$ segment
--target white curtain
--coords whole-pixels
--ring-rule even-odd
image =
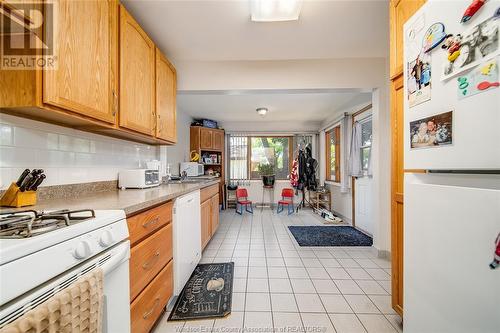
[[[372,135],[371,143],[371,147],[369,151],[369,156],[368,167],[367,174],[369,177],[373,177],[372,159],[373,145],[373,137]]]
[[[363,176],[363,172],[362,165],[360,150],[362,142],[361,133],[362,131],[360,122],[355,122],[352,131],[350,150],[349,159],[349,175],[355,177],[359,177]]]

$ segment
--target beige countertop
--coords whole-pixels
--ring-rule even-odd
[[[67,209],[73,210],[78,209],[86,209],[102,210],[106,209],[115,210],[124,210],[127,216],[132,215],[141,211],[173,199],[182,195],[211,185],[218,184],[220,180],[209,180],[193,183],[171,184],[161,185],[157,187],[146,189],[131,189],[100,192],[92,194],[88,194],[73,198],[55,199],[49,199],[40,201],[37,205],[23,208],[0,208],[3,212],[13,210],[11,211],[30,209],[37,211]]]

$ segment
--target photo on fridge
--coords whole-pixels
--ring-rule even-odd
[[[428,117],[410,122],[410,146],[412,149],[419,148],[427,148],[444,146],[453,144],[453,111],[439,114]]]
[[[415,60],[408,62],[407,67],[408,74],[407,77],[408,96],[409,106],[412,107],[431,99],[431,60],[429,55],[425,53],[421,53]]]
[[[458,55],[451,60],[447,61],[444,67],[442,78],[442,80],[448,79],[489,59],[500,53],[499,42],[499,31],[500,21],[492,17],[472,27],[465,32],[455,37],[461,39]]]

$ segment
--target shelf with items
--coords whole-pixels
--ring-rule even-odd
[[[211,169],[216,176],[220,177],[219,188],[220,195],[219,198],[221,203],[223,203],[225,184],[225,162],[224,158],[225,136],[224,130],[220,129],[216,129],[199,126],[191,126],[190,131],[190,151],[193,151],[199,154],[200,158],[198,162],[204,165],[204,173],[207,175]]]

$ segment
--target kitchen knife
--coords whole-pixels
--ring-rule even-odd
[[[20,176],[16,183],[17,186],[20,187],[22,185],[23,181],[25,178],[30,172],[30,170],[29,169],[25,169]]]
[[[28,191],[32,188],[39,178],[40,176],[40,174],[35,173],[37,174],[34,174],[34,176],[32,172],[33,177],[31,181],[27,184],[26,183],[25,190]]]
[[[38,176],[35,182],[32,186],[30,186],[29,190],[32,191],[36,191],[38,187],[43,182],[46,177],[46,175],[44,174],[42,174]]]
[[[30,184],[34,177],[32,173],[29,173],[24,179],[19,187],[20,191],[23,192],[24,192],[29,184]]]
[[[43,170],[41,169],[33,169],[31,173],[32,179],[24,185],[24,190],[28,190],[33,186],[37,179],[39,175],[43,173]]]

